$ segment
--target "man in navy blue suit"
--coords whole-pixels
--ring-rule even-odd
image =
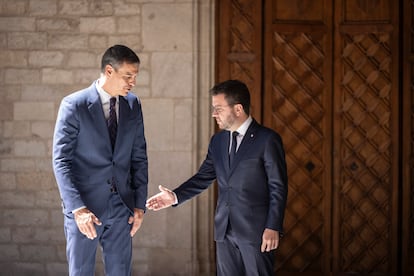
[[[101,245],[106,275],[121,276],[131,275],[132,257],[132,238],[140,227],[143,219],[147,195],[148,167],[142,112],[140,100],[130,92],[135,84],[140,62],[138,56],[128,47],[121,45],[114,45],[106,50],[102,58],[100,78],[89,87],[71,94],[63,98],[58,112],[53,141],[53,167],[62,202],[64,217],[64,229],[67,242],[66,250],[69,267],[69,275],[94,275],[97,245]]]
[[[238,80],[228,80],[214,86],[211,90],[213,115],[221,131],[212,136],[207,155],[198,172],[188,180],[172,191],[162,186],[159,187],[160,192],[147,200],[147,208],[156,211],[174,205],[179,205],[197,195],[210,186],[213,181],[217,179],[218,187],[218,198],[215,217],[215,231],[217,270],[218,276],[236,276],[273,275],[274,257],[274,250],[278,247],[281,234],[287,197],[287,173],[284,150],[281,138],[275,131],[260,125],[249,115],[250,105],[250,94],[246,85]]]

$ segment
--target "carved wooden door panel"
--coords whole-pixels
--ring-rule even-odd
[[[218,44],[217,77],[219,81],[231,78],[239,78],[248,84],[252,92],[253,116],[263,123],[279,132],[284,140],[289,176],[289,191],[285,222],[286,234],[277,253],[276,275],[338,275],[353,274],[397,275],[399,262],[398,258],[398,220],[399,108],[399,50],[398,37],[399,33],[398,12],[400,1],[386,0],[270,0],[259,1],[246,0],[218,1]]]
[[[278,275],[295,275],[298,271],[303,275],[321,275],[325,272],[329,272],[331,259],[332,221],[333,212],[331,206],[332,180],[332,103],[334,94],[332,90],[332,28],[332,2],[318,1],[282,0],[267,2],[266,24],[267,28],[266,39],[265,70],[267,74],[265,78],[264,110],[263,123],[281,133],[284,142],[288,166],[289,186],[288,203],[285,215],[285,227],[286,235],[281,242],[276,261]]]
[[[343,1],[342,5],[335,7],[335,56],[339,58],[335,61],[334,74],[334,134],[333,207],[334,213],[333,226],[333,255],[339,257],[333,261],[333,271],[376,273],[380,275],[396,275],[398,267],[398,189],[399,111],[398,107],[399,95],[399,28],[398,24],[399,2],[395,1],[355,1]]]

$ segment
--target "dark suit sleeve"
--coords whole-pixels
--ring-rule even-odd
[[[82,200],[79,192],[73,183],[71,174],[74,149],[76,145],[79,131],[79,118],[77,117],[76,104],[72,103],[69,98],[64,98],[61,103],[58,114],[54,132],[53,143],[53,167],[65,211],[69,212],[85,205]]]
[[[135,207],[140,209],[145,210],[145,206],[147,197],[148,177],[148,165],[146,145],[146,141],[144,133],[144,127],[142,111],[140,102],[137,99],[136,104],[138,116],[136,123],[136,127],[137,129],[133,145],[131,157],[131,185],[134,190],[135,203]]]
[[[268,178],[269,196],[269,210],[266,227],[283,233],[283,223],[285,206],[286,206],[288,186],[287,185],[287,171],[285,158],[285,154],[282,141],[278,134],[274,133],[271,137],[272,138],[267,140],[264,152],[264,166]]]
[[[212,143],[210,143],[207,155],[205,159],[199,169],[197,173],[177,188],[174,191],[177,196],[178,202],[177,206],[197,195],[209,187],[213,182],[216,178],[216,174],[212,157],[211,146]]]

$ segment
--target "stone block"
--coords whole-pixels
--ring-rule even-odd
[[[151,275],[165,275],[166,267],[170,272],[174,271],[173,275],[178,276],[184,276],[191,275],[191,263],[192,257],[191,250],[175,248],[156,248],[150,250],[150,259],[148,264],[149,266],[149,271],[151,271]],[[158,256],[164,256],[161,258]]]
[[[21,93],[21,85],[19,84],[4,84],[0,86],[0,95],[2,98],[2,102],[5,103],[9,103],[20,100]]]
[[[151,87],[154,97],[167,98],[191,98],[193,91],[193,57],[191,53],[181,53],[172,52],[168,53],[154,53],[152,56],[152,62],[151,66],[152,72],[158,72],[151,75]]]
[[[22,85],[21,88],[22,89],[21,94],[21,101],[33,101],[40,102],[42,101],[59,103],[63,97],[69,93],[66,91],[70,91],[79,90],[71,87],[68,88],[61,84],[34,84],[32,85]],[[69,84],[71,86],[74,84]]]
[[[149,194],[153,194],[158,193],[158,185],[162,185],[166,186],[171,189],[176,187],[183,182],[193,175],[194,172],[192,166],[192,156],[191,152],[176,152],[172,151],[168,152],[163,152],[151,151],[148,153],[149,165],[149,177],[150,181],[149,188]],[[161,170],[156,168],[164,168]]]
[[[114,1],[113,6],[114,4],[114,15],[118,16],[133,15],[138,15],[142,12],[141,11],[140,5],[133,3],[126,3],[122,1]]]
[[[88,36],[84,34],[50,34],[48,39],[49,49],[68,49],[72,50],[77,49],[87,49],[88,45]]]
[[[132,90],[132,92],[136,95],[141,99],[144,99],[150,97],[150,91],[148,87],[144,86],[136,85]]]
[[[61,229],[61,233],[63,236],[63,230],[64,220],[62,211],[61,206],[61,204],[59,204],[59,208],[56,208],[50,211],[51,222],[51,226],[55,226],[60,229]],[[57,191],[57,188],[56,189]]]
[[[13,173],[0,172],[0,190],[5,191],[12,190],[16,189],[17,185],[16,180],[16,175]]]
[[[37,243],[41,242],[42,243],[47,243],[51,244],[55,242],[65,242],[65,239],[62,227],[51,227],[37,227],[36,228],[30,227],[17,227],[13,230],[12,237],[13,242],[17,243],[32,244],[35,242]]]
[[[28,63],[27,56],[27,51],[15,50],[3,50],[1,51],[0,52],[0,64],[4,67],[26,67]]]
[[[136,34],[141,28],[141,17],[139,16],[123,16],[118,18],[117,22],[118,28],[118,33],[121,34]]]
[[[0,244],[5,243],[7,243],[11,241],[11,228],[9,227],[0,227]]]
[[[140,69],[140,70],[137,77],[136,83],[140,85],[150,85],[150,74],[148,70],[144,69]]]
[[[98,34],[115,33],[116,31],[116,27],[115,18],[113,17],[81,17],[80,20],[80,32],[83,33],[94,34]]]
[[[27,1],[25,0],[16,0],[12,1],[6,0],[1,0],[0,3],[0,11],[1,15],[8,15],[6,16],[15,15],[22,15],[26,13],[27,9]]]
[[[42,120],[46,121],[49,120],[54,121],[55,119],[54,113],[55,109],[54,103],[48,102],[15,102],[14,105],[14,114],[13,116],[14,120],[31,120],[35,121]]]
[[[93,83],[92,82],[99,78],[100,72],[100,68],[97,67],[99,66],[95,66],[93,67],[97,69],[83,69],[75,71],[74,78],[74,82],[77,83],[82,84],[85,86],[83,87],[89,86]]]
[[[59,1],[58,9],[58,13],[61,15],[75,15],[73,16],[87,15],[89,14],[88,9],[88,0],[74,0],[72,1]]]
[[[68,275],[68,264],[65,262],[48,262],[46,265],[46,269],[47,275]]]
[[[167,213],[164,209],[158,212],[148,211],[145,215],[143,223],[133,240],[133,244],[137,249],[150,247],[151,248],[161,248],[167,246],[167,237],[166,232],[168,228],[166,217]],[[134,259],[138,259],[141,261],[148,261],[144,250],[144,254],[139,257],[134,256]]]
[[[12,120],[13,118],[13,106],[9,103],[0,103],[0,109],[2,112],[0,114],[0,120],[6,121],[7,120]]]
[[[148,150],[158,151],[168,151],[173,150],[173,113],[173,101],[166,99],[142,99],[143,114],[144,120],[145,129],[145,133],[147,140],[147,146]]]
[[[5,209],[0,213],[0,217],[4,226],[27,226],[36,227],[39,225],[45,225],[49,223],[49,218],[47,210],[36,210],[23,208],[21,209]]]
[[[13,264],[13,274],[11,275],[28,276],[41,276],[46,275],[45,269],[43,263],[27,261],[27,262],[20,261]]]
[[[61,32],[75,32],[79,31],[79,25],[80,23],[78,18],[74,19],[75,18],[41,18],[36,21],[37,30],[42,31],[50,32],[48,31]]]
[[[45,156],[47,151],[46,152],[46,147],[44,142],[43,141],[35,140],[28,140],[30,141],[22,140],[16,140],[14,143],[14,155],[18,157],[36,157]]]
[[[0,33],[0,48],[4,49],[7,48],[7,34],[5,33]]]
[[[44,157],[37,157],[36,160],[35,166],[35,170],[40,173],[41,172],[48,172],[52,173],[53,171],[53,169],[51,165],[51,160],[50,155],[51,157],[50,153],[48,156],[43,158]]]
[[[18,245],[14,244],[0,244],[0,252],[2,252],[1,257],[1,261],[3,262],[7,262],[19,260],[19,256],[20,257]]]
[[[33,0],[29,1],[29,12],[31,16],[52,16],[57,14],[57,1],[55,0]]]
[[[30,127],[30,123],[26,121],[8,121],[4,122],[4,137],[9,138],[16,138],[29,137],[31,136]]]
[[[33,122],[31,125],[31,132],[34,137],[43,138],[52,138],[54,130],[54,122],[46,121],[40,121],[36,122]]]
[[[23,17],[0,17],[0,32],[23,31],[35,31],[35,17],[25,17],[21,16]]]
[[[142,49],[142,45],[141,40],[139,35],[114,35],[112,34],[108,36],[108,45],[121,44],[125,45],[129,47],[135,51],[139,53]]]
[[[28,61],[31,66],[38,67],[58,67],[62,65],[65,56],[64,55],[61,51],[32,51],[30,52],[29,53],[29,57]]]
[[[8,157],[12,156],[13,150],[12,151],[13,145],[13,143],[11,139],[3,139],[5,140],[0,140],[0,154],[4,157]]]
[[[51,209],[60,207],[61,201],[59,196],[59,192],[56,190],[45,190],[43,191],[39,191],[36,193],[36,197],[35,206],[41,208],[46,208]]]
[[[140,63],[140,70],[146,69],[146,70],[150,71],[150,53],[146,52],[141,52],[143,51],[139,50],[137,52],[138,57],[139,55]]]
[[[74,76],[73,78],[74,72],[71,70],[61,69],[49,68],[45,68],[41,70],[42,75],[41,76],[41,82],[44,84],[58,84],[60,83],[65,84],[69,84],[74,82]]]
[[[47,37],[47,33],[37,32],[10,32],[10,30],[9,29],[7,44],[9,49],[29,49],[33,50],[38,49],[46,49],[48,40]]]
[[[3,172],[24,172],[31,171],[35,170],[36,166],[35,165],[35,160],[31,159],[13,158],[2,158],[4,159],[0,159],[0,170]]]
[[[193,40],[192,37],[193,24],[192,19],[193,8],[191,3],[185,4],[155,4],[144,4],[142,8],[142,32],[144,47],[147,51],[177,51],[181,52],[186,51],[192,51]]]
[[[1,193],[0,194],[0,205],[1,209],[12,208],[29,208],[34,207],[35,203],[35,195],[34,193],[19,191],[6,191]]]
[[[98,54],[96,53],[80,51],[75,51],[77,52],[71,52],[69,55],[67,66],[69,67],[78,68],[95,68],[99,69],[100,67],[100,63],[99,65],[98,61],[101,57],[100,55],[98,60]]]
[[[94,35],[90,35],[88,45],[89,43],[89,48],[98,49],[100,49],[108,45],[108,39],[107,35],[103,34],[101,35],[98,34]],[[99,56],[102,56],[102,52],[101,55]]]
[[[193,115],[192,117],[193,109],[193,99],[184,99],[182,100],[176,100],[174,106],[174,122],[176,122],[174,129],[174,150],[190,151],[195,148],[195,144],[193,130]]]
[[[108,16],[113,15],[114,11],[113,5],[112,1],[103,1],[99,0],[101,1],[89,1],[89,14],[100,16]]]
[[[19,190],[26,191],[50,190],[57,190],[55,178],[52,173],[38,172],[33,171],[29,172],[20,172],[16,174],[16,178],[15,182]],[[50,166],[52,166],[52,161],[50,161]],[[32,184],[36,182],[36,185]]]
[[[26,244],[20,245],[20,247],[21,261],[42,262],[52,262],[56,260],[56,248],[54,245]]]
[[[11,68],[5,70],[5,80],[6,84],[14,84],[33,83],[39,83],[40,81],[40,71],[35,69],[15,69]]]

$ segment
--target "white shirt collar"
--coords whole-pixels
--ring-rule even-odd
[[[96,88],[100,97],[101,102],[103,105],[109,103],[111,97],[112,97],[109,93],[104,90],[100,84],[100,80],[99,78],[96,82]],[[118,97],[116,97],[117,99],[118,101]]]
[[[246,134],[247,130],[249,127],[252,121],[252,118],[249,114],[249,116],[237,130],[236,130],[239,134],[239,136],[244,136]]]

